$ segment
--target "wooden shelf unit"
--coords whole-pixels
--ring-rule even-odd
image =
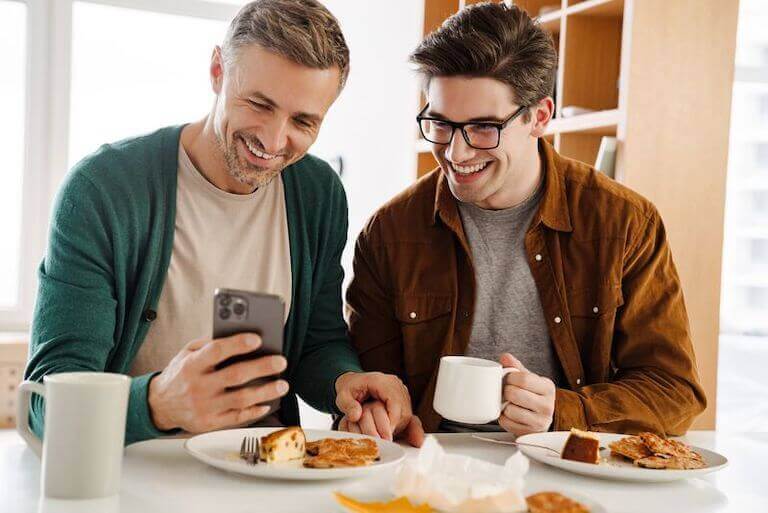
[[[738,2],[718,0],[518,0],[514,2],[535,17],[553,36],[559,56],[555,119],[550,124],[546,137],[561,154],[593,164],[603,135],[617,137],[615,178],[651,200],[662,215],[684,290],[701,381],[708,399],[708,408],[695,422],[693,428],[714,429],[715,417],[720,280],[729,126],[738,8]],[[440,25],[439,15],[446,15],[480,0],[425,0],[425,34]],[[437,167],[427,144],[417,144],[418,176]],[[592,108],[592,113],[566,118],[558,117],[565,106]]]

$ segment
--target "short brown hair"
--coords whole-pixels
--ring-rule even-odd
[[[344,87],[349,71],[349,50],[337,20],[322,4],[315,0],[255,0],[243,6],[231,22],[222,47],[222,55],[225,62],[230,62],[238,49],[251,44],[257,44],[294,62],[315,69],[328,69],[336,66],[341,70],[340,89]]]
[[[553,94],[557,65],[557,56],[551,36],[531,19],[529,15],[517,6],[488,2],[469,6],[450,17],[440,27],[425,38],[410,57],[410,61],[417,65],[418,72],[423,76],[425,89],[433,77],[465,76],[493,78],[509,85],[518,105],[532,105],[544,98]]]

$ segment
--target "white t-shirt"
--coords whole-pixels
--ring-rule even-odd
[[[197,170],[180,143],[174,242],[169,267],[157,309],[157,315],[132,365],[130,374],[135,376],[164,369],[185,344],[195,339],[212,337],[213,315],[213,296],[215,288],[228,288],[275,294],[282,297],[286,307],[283,321],[287,320],[291,305],[292,278],[289,239],[283,182],[279,176],[250,195],[233,194],[218,189]]]

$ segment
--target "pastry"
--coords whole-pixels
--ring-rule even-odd
[[[259,445],[259,459],[269,463],[290,461],[304,458],[306,453],[306,439],[303,430],[299,427],[291,427],[276,431],[262,438]]]
[[[572,428],[561,454],[562,459],[582,462],[594,464],[598,464],[600,460],[599,452],[600,448],[600,440],[596,434]]]
[[[577,502],[555,492],[542,492],[527,497],[526,501],[529,509],[529,513],[589,513],[589,509]]]
[[[625,437],[608,445],[612,454],[621,456],[633,461],[639,459],[651,456],[654,454],[648,449],[640,436]]]

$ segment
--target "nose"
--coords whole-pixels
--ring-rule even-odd
[[[288,119],[276,116],[273,120],[265,126],[259,137],[264,147],[264,152],[271,154],[278,154],[287,146],[288,132]]]
[[[445,151],[446,158],[453,162],[459,163],[464,162],[472,158],[476,150],[467,144],[460,130],[456,130],[454,134],[451,142],[448,146]]]

